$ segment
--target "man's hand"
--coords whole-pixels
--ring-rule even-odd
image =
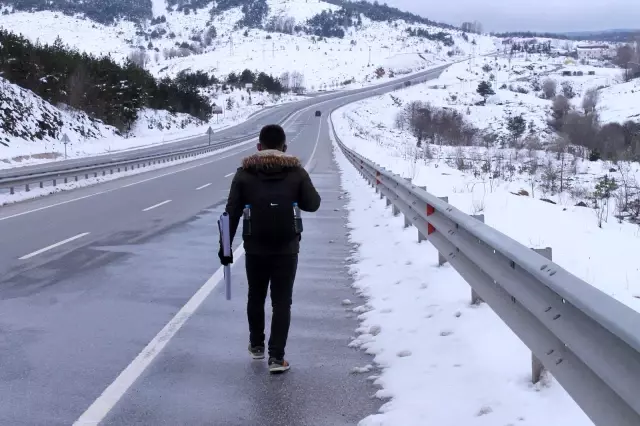
[[[229,256],[224,256],[223,248],[222,247],[219,249],[218,256],[220,260],[220,261],[223,266],[227,266],[233,263],[233,252],[231,252]]]

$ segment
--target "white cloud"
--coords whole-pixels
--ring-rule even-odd
[[[387,0],[387,5],[419,14],[433,20],[458,25],[463,21],[476,20],[481,21],[487,31],[527,30],[538,31],[573,31],[627,28],[638,28],[640,24],[640,8],[637,0],[547,0],[536,2],[525,0],[450,0],[446,2],[406,0]]]

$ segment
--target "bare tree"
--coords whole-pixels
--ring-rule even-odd
[[[620,155],[625,151],[625,138],[623,126],[617,123],[608,123],[601,128],[598,134],[599,149],[607,158],[616,161],[618,160]]]
[[[140,49],[135,49],[128,56],[128,58],[133,64],[145,70],[150,60],[149,55],[144,51]]]
[[[598,148],[598,138],[599,126],[597,114],[583,115],[574,111],[570,111],[564,118],[564,122],[562,128],[563,133],[567,135],[572,144],[583,146],[591,150]]]
[[[618,48],[616,56],[614,59],[614,63],[621,67],[625,69],[624,77],[626,81],[630,80],[631,76],[630,67],[630,63],[633,61],[635,54],[634,48],[631,45],[627,44]]]
[[[549,79],[545,79],[547,80],[543,81],[542,86],[543,96],[547,99],[551,99],[555,97],[557,92],[557,84],[555,80]]]
[[[548,159],[547,163],[543,167],[541,177],[542,181],[541,186],[545,194],[549,192],[553,194],[557,191],[557,187],[558,173],[556,168],[551,159]]]
[[[291,73],[291,86],[292,90],[296,93],[303,93],[305,89],[304,84],[304,75],[297,71],[295,71]]]
[[[564,119],[571,109],[571,105],[569,101],[565,96],[561,95],[557,95],[553,100],[552,109],[552,114],[553,120],[549,123],[554,129],[558,131],[562,129],[564,124]]]
[[[572,84],[568,81],[564,81],[561,85],[562,89],[562,92],[565,97],[569,99],[573,99],[575,96],[575,92]]]
[[[558,168],[559,174],[559,180],[560,186],[559,191],[562,192],[568,188],[570,180],[568,177],[567,162],[567,153],[569,142],[567,138],[563,136],[556,137],[555,143],[553,147],[557,155],[557,160],[561,162]]]
[[[462,31],[471,33],[475,33],[479,34],[482,33],[483,27],[481,23],[477,21],[472,21],[474,22],[463,22],[461,26]]]
[[[280,82],[284,88],[288,90],[289,89],[291,88],[291,77],[289,72],[285,72],[279,77]]]
[[[585,114],[589,114],[595,111],[595,107],[596,108],[599,101],[599,93],[597,89],[594,88],[587,90],[583,98],[582,103],[582,107],[584,110]]]

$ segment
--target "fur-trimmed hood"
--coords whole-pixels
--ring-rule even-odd
[[[282,170],[284,168],[297,168],[301,167],[300,160],[296,157],[287,154],[281,151],[275,150],[263,150],[256,153],[243,159],[242,164],[242,168],[246,170],[252,169],[258,171]]]

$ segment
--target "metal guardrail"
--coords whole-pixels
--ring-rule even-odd
[[[258,136],[258,132],[250,135],[201,146],[181,149],[159,154],[144,155],[131,159],[115,161],[101,162],[94,164],[47,172],[13,176],[0,179],[0,189],[9,189],[10,194],[14,194],[17,188],[23,188],[27,193],[33,186],[37,185],[42,189],[49,181],[54,188],[60,183],[68,183],[70,179],[76,182],[82,178],[86,179],[144,168],[155,165],[198,156],[237,144],[241,141],[249,140]]]
[[[529,348],[533,356],[533,382],[539,380],[542,367],[550,372],[597,426],[640,426],[640,314],[578,278],[543,256],[461,211],[399,176],[370,161],[344,145],[334,131],[335,138],[343,153],[382,198],[386,198],[395,215],[404,214],[406,227],[413,225],[418,229],[418,239],[430,241],[440,253],[441,263],[447,260],[472,287],[472,302],[485,301]]]

